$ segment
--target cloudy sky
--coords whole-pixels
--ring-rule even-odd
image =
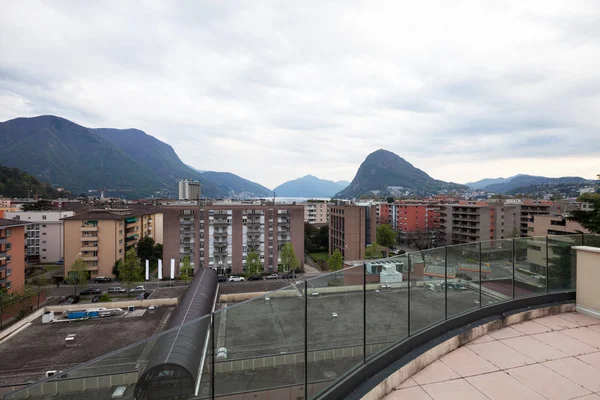
[[[599,1],[348,1],[119,1],[25,1],[4,1],[0,7],[0,120],[51,113],[90,127],[138,128],[172,145],[184,162],[197,168],[229,171],[270,187],[309,173],[323,178],[351,180],[364,157],[380,147],[394,152],[436,178],[458,182],[524,173],[552,176],[577,175],[593,179],[600,169],[600,7]]]

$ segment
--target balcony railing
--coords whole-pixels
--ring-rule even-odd
[[[554,236],[507,239],[441,247],[384,259],[357,261],[352,267],[303,281],[242,303],[226,307],[173,330],[161,333],[122,350],[67,371],[64,378],[52,377],[45,381],[5,395],[7,399],[34,398],[41,393],[69,392],[69,398],[91,398],[79,381],[94,379],[100,382],[107,372],[129,378],[118,380],[139,398],[147,398],[147,391],[167,394],[176,392],[179,398],[220,399],[239,397],[290,399],[307,398],[344,398],[348,396],[331,394],[352,377],[364,381],[378,371],[367,368],[392,350],[409,352],[413,349],[401,346],[420,335],[426,336],[447,322],[497,309],[500,305],[537,304],[552,296],[574,296],[576,255],[573,246],[600,246],[600,236],[591,235]],[[174,340],[184,340],[187,348],[201,349],[172,360],[178,364],[161,365],[172,379],[144,381],[143,376],[158,376],[144,372],[161,364],[149,363],[153,349],[171,349]],[[124,359],[132,360],[133,370],[121,370]],[[111,390],[111,379],[105,379],[106,391]],[[213,266],[225,261],[215,256]]]

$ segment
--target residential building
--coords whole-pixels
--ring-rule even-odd
[[[178,181],[179,193],[178,200],[199,200],[201,191],[200,186],[200,182],[187,179],[183,179]]]
[[[324,200],[310,200],[305,203],[300,203],[304,205],[304,221],[313,224],[328,224],[328,201]]]
[[[592,187],[587,187],[579,190],[579,193],[580,195],[587,194],[595,193],[596,189]]]
[[[92,276],[104,276],[113,277],[113,266],[117,260],[123,260],[126,252],[135,247],[140,238],[147,236],[152,237],[156,243],[162,243],[163,238],[162,225],[162,215],[151,207],[134,209],[94,209],[63,219],[64,225],[64,275],[68,276],[70,268],[77,257],[81,256]]]
[[[564,215],[554,214],[552,215],[535,215],[528,223],[528,236],[564,235],[570,235],[580,233],[584,233],[588,234],[591,233],[577,222],[567,220]]]
[[[520,236],[524,237],[528,236],[529,222],[532,221],[534,216],[543,215],[548,215],[552,213],[561,213],[561,208],[560,204],[550,201],[523,200],[515,204],[519,205],[519,232]],[[510,204],[508,201],[504,204]]]
[[[0,198],[0,209],[9,208],[11,207],[11,199],[9,198]]]
[[[5,218],[32,223],[26,226],[26,255],[28,261],[37,261],[41,263],[54,262],[63,259],[63,223],[62,219],[73,216],[75,212],[69,211],[20,211],[16,212],[5,212]]]
[[[6,219],[0,219],[0,287],[7,290],[8,295],[12,297],[15,293],[19,293],[23,291],[25,283],[25,228],[28,224],[27,222],[17,221]]]
[[[304,205],[279,205],[228,202],[220,204],[190,205],[178,205],[162,207],[164,235],[163,253],[165,260],[176,259],[177,274],[183,260],[187,255],[195,271],[199,268],[211,268],[220,273],[242,274],[245,270],[246,258],[249,252],[258,252],[264,272],[275,272],[281,269],[281,250],[286,243],[291,243],[301,268],[304,263]]]
[[[365,250],[368,245],[376,242],[376,231],[378,220],[376,205],[329,205],[329,254],[331,254],[336,250],[340,251],[345,260],[360,260],[365,258]]]

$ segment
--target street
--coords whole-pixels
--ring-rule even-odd
[[[95,283],[91,280],[89,283],[77,285],[76,294],[75,291],[75,285],[60,284],[60,286],[52,288],[48,290],[48,296],[58,296],[56,297],[67,296],[77,294],[87,288],[98,288],[105,292],[110,288],[108,287],[119,286],[127,290],[129,290],[129,285],[121,282],[115,281],[107,283]],[[139,285],[145,286],[146,291],[150,291],[160,287],[163,288],[173,286],[185,286],[188,284],[183,281],[154,281],[131,283],[130,288],[134,288]]]

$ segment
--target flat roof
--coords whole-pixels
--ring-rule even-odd
[[[30,225],[32,223],[18,220],[16,220],[0,218],[0,228],[4,228],[22,226]]]

